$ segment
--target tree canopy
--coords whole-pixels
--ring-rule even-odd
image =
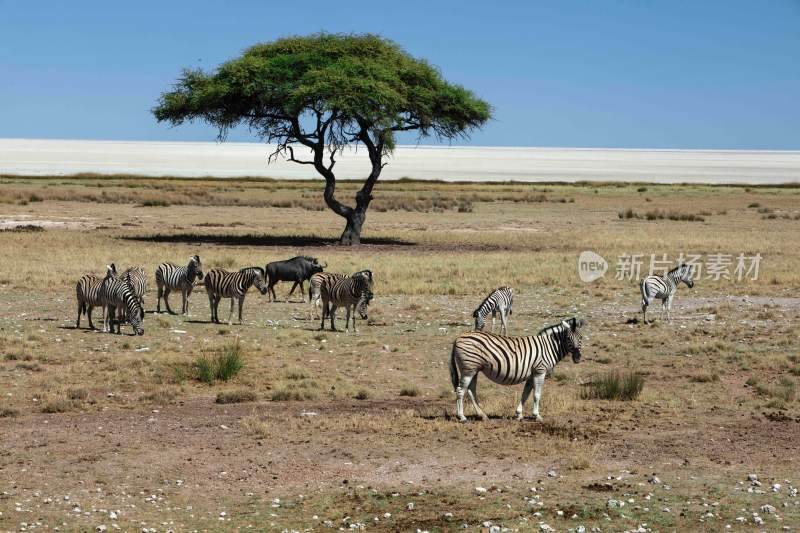
[[[172,91],[163,93],[153,112],[157,120],[179,125],[186,121],[202,120],[218,128],[220,138],[224,139],[230,128],[244,124],[260,139],[278,145],[271,157],[283,156],[296,163],[312,165],[326,180],[325,201],[332,210],[349,221],[341,240],[346,244],[358,242],[365,212],[372,198],[371,193],[384,165],[383,157],[393,150],[397,131],[414,131],[422,138],[453,139],[465,136],[491,119],[491,106],[468,90],[444,80],[440,72],[425,61],[411,56],[395,43],[376,35],[346,35],[322,33],[305,37],[289,37],[250,47],[239,57],[220,65],[213,73],[185,69]],[[335,157],[345,146],[361,144],[369,154],[371,170],[356,198],[356,207],[345,206],[335,198]],[[294,149],[298,144],[304,146],[310,158],[295,157]]]

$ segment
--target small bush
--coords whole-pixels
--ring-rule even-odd
[[[68,411],[75,407],[74,402],[66,398],[63,397],[59,398],[53,398],[48,400],[42,405],[41,410],[42,413],[51,414],[67,412]]]
[[[170,202],[163,200],[144,200],[140,205],[140,207],[170,207]]]
[[[587,385],[587,387],[581,391],[581,398],[586,399],[598,399],[628,401],[637,399],[644,387],[644,378],[637,374],[629,372],[624,374],[616,373],[608,374],[597,378]]]
[[[5,407],[0,407],[0,418],[7,418],[14,417],[18,415],[18,411],[16,409]]]
[[[400,396],[411,397],[415,397],[419,395],[419,390],[415,386],[411,385],[407,385],[402,387],[400,391]]]
[[[271,392],[270,399],[272,401],[298,401],[315,399],[316,395],[313,391],[306,389],[290,387],[284,387]]]
[[[196,377],[200,381],[210,384],[217,380],[227,381],[234,377],[240,372],[244,365],[243,356],[243,351],[238,336],[233,343],[228,344],[223,347],[222,352],[211,358],[204,354],[199,356],[195,362]]]
[[[703,383],[716,382],[720,381],[719,375],[715,373],[713,374],[708,374],[702,373],[704,374],[698,374],[690,376],[690,381],[697,383]]]
[[[368,391],[364,389],[360,389],[354,396],[354,399],[361,400],[366,400],[370,398],[370,395]]]
[[[88,399],[88,390],[81,388],[72,388],[67,391],[67,396],[70,400],[79,401],[84,401]]]
[[[249,402],[257,401],[257,395],[253,391],[245,389],[239,389],[237,390],[219,392],[216,398],[216,403],[221,404],[227,404]]]

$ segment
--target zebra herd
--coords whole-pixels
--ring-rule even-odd
[[[175,314],[169,304],[168,296],[172,292],[180,292],[182,300],[181,314],[188,314],[190,297],[197,282],[201,281],[208,295],[211,312],[211,322],[219,324],[218,306],[223,298],[230,298],[231,302],[228,324],[232,325],[233,312],[237,301],[239,324],[244,319],[242,314],[245,297],[250,287],[255,286],[264,296],[268,292],[265,269],[260,267],[246,267],[234,272],[215,267],[204,274],[200,257],[194,254],[185,267],[167,262],[160,264],[155,271],[155,279],[157,287],[157,300],[156,313],[161,313],[162,298],[167,312]],[[80,328],[81,315],[86,315],[91,329],[95,329],[92,319],[92,312],[95,307],[103,308],[103,332],[120,332],[123,321],[129,323],[136,335],[144,335],[144,296],[147,290],[147,277],[142,267],[131,267],[119,275],[113,263],[108,265],[105,278],[86,273],[76,283],[76,294],[78,311],[75,329]],[[316,312],[320,299],[322,303],[322,322],[319,329],[324,329],[325,319],[329,317],[331,330],[336,332],[335,317],[337,307],[344,307],[346,311],[345,331],[349,331],[352,316],[352,328],[356,331],[356,313],[365,321],[368,317],[368,307],[373,298],[373,276],[371,270],[363,270],[350,275],[321,272],[312,275],[310,281],[309,298]]]
[[[512,314],[513,290],[509,287],[500,287],[488,295],[473,313],[475,321],[475,331],[462,334],[453,343],[450,360],[451,383],[456,394],[456,412],[458,420],[464,423],[467,419],[464,414],[464,394],[468,395],[477,414],[484,421],[487,417],[477,400],[477,377],[481,372],[493,382],[504,385],[512,385],[525,382],[521,397],[515,413],[518,419],[522,419],[524,406],[532,391],[534,395],[532,414],[537,421],[541,420],[539,406],[545,378],[562,359],[570,354],[574,363],[579,363],[581,359],[582,329],[585,325],[585,320],[573,318],[543,329],[537,335],[515,337],[507,336],[507,317]],[[656,299],[661,299],[669,321],[672,301],[680,281],[693,288],[693,268],[683,263],[661,276],[648,276],[641,281],[643,322],[647,323],[647,307]],[[492,334],[483,331],[488,313],[492,313]],[[494,334],[495,317],[499,312],[501,319],[501,335]]]
[[[475,410],[482,419],[487,418],[477,399],[477,377],[481,372],[493,382],[504,385],[525,384],[516,411],[517,418],[522,418],[525,403],[533,391],[532,416],[540,421],[540,401],[545,378],[562,359],[569,355],[575,364],[581,361],[582,330],[585,326],[585,320],[572,318],[540,330],[535,336],[508,336],[508,320],[512,313],[514,289],[504,286],[490,293],[473,312],[475,330],[461,335],[453,342],[449,366],[452,385],[456,394],[456,411],[459,421],[464,422],[464,395],[468,395]],[[250,287],[255,286],[264,296],[272,286],[265,283],[265,268],[247,267],[233,273],[217,267],[204,273],[199,255],[193,255],[185,267],[165,262],[156,267],[155,276],[158,293],[156,312],[160,314],[162,297],[167,311],[174,314],[168,302],[169,293],[180,291],[182,299],[181,314],[188,314],[190,295],[199,280],[205,286],[211,309],[211,322],[220,323],[218,309],[221,298],[231,298],[231,306],[227,324],[231,325],[235,304],[238,300],[238,317],[241,324],[244,299]],[[82,276],[76,286],[78,309],[76,328],[80,327],[80,316],[86,314],[91,329],[95,329],[92,320],[92,311],[96,306],[103,309],[103,331],[120,333],[121,322],[128,322],[136,335],[143,335],[144,298],[147,288],[147,276],[141,267],[132,267],[118,274],[115,264],[110,264],[103,278],[89,274]],[[363,320],[368,319],[368,307],[373,298],[373,273],[368,269],[350,275],[322,272],[320,268],[307,278],[309,282],[309,301],[319,318],[318,305],[322,308],[320,330],[324,329],[326,318],[330,319],[330,329],[336,332],[335,315],[339,307],[346,308],[345,331],[356,330],[356,314]],[[647,309],[655,299],[661,299],[669,321],[671,305],[680,282],[693,288],[693,269],[684,263],[660,277],[649,276],[640,281],[643,319],[647,324]],[[483,332],[489,313],[492,317],[491,333]],[[501,321],[500,335],[494,333],[497,313]]]

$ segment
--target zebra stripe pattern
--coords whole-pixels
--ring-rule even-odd
[[[147,290],[147,277],[145,271],[139,267],[131,267],[124,271],[121,277],[124,282],[130,285],[142,308],[142,318],[144,318],[144,296]]]
[[[314,311],[316,318],[321,318],[318,309],[321,299],[321,285],[324,283],[332,284],[336,280],[344,279],[347,275],[328,272],[320,272],[314,274],[309,280],[309,301]]]
[[[513,293],[513,289],[509,287],[505,286],[497,289],[490,293],[473,313],[475,320],[475,331],[481,331],[485,328],[486,317],[490,312],[492,315],[492,325],[491,332],[494,332],[497,312],[499,312],[501,320],[501,334],[507,335],[507,316],[512,313]]]
[[[235,302],[238,300],[238,309],[239,323],[242,324],[242,313],[243,303],[247,292],[251,286],[255,285],[262,295],[267,293],[264,269],[259,267],[248,267],[236,272],[230,272],[223,269],[212,269],[204,276],[204,283],[211,307],[211,322],[220,323],[218,316],[218,307],[222,298],[231,298],[231,307],[228,322],[231,326]]]
[[[456,410],[459,421],[464,422],[463,399],[466,392],[479,416],[485,420],[487,416],[480,407],[477,398],[477,376],[480,371],[494,382],[504,385],[511,385],[525,382],[521,398],[516,410],[516,417],[521,420],[524,405],[533,389],[534,393],[533,417],[540,422],[539,405],[546,372],[569,353],[577,364],[581,358],[582,328],[585,322],[574,319],[562,322],[562,328],[542,335],[517,337],[508,337],[482,332],[469,332],[458,337],[453,345],[450,362],[451,382],[457,395]]]
[[[330,317],[331,331],[336,331],[335,322],[335,314],[338,307],[346,307],[346,324],[345,331],[349,331],[348,327],[352,316],[353,331],[357,333],[355,313],[358,313],[363,320],[368,320],[368,306],[373,297],[372,288],[373,284],[372,271],[364,270],[347,277],[338,279],[332,278],[323,279],[320,289],[322,302],[322,318],[320,330],[324,329],[326,315]]]
[[[80,328],[80,319],[82,314],[86,315],[88,319],[90,329],[96,329],[92,321],[92,312],[94,307],[103,307],[100,291],[103,282],[103,278],[88,274],[81,277],[76,284],[76,295],[78,307],[78,313],[76,323],[76,329]]]
[[[163,263],[156,268],[155,277],[158,290],[157,313],[161,313],[161,299],[163,298],[167,311],[171,314],[175,314],[169,306],[168,297],[171,291],[181,291],[182,303],[181,314],[188,314],[189,303],[189,299],[194,287],[195,279],[203,280],[202,264],[198,255],[195,255],[190,258],[188,265],[183,267],[170,263]]]
[[[105,308],[104,331],[114,333],[115,316],[119,310],[120,318],[116,319],[117,333],[121,333],[122,315],[130,323],[136,335],[143,335],[144,331],[142,319],[144,315],[143,310],[132,287],[122,279],[116,276],[116,270],[113,264],[108,267],[108,272],[101,285],[100,292],[100,300]]]
[[[647,325],[647,309],[652,302],[656,299],[662,300],[663,309],[666,311],[667,321],[671,320],[670,314],[672,302],[680,282],[686,283],[687,287],[692,288],[694,284],[692,278],[693,270],[691,266],[682,263],[661,277],[653,275],[648,276],[643,279],[640,284],[640,288],[642,296],[642,302],[643,322]]]

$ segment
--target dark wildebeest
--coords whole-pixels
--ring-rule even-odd
[[[304,298],[304,282],[309,280],[312,275],[322,271],[328,265],[321,265],[316,258],[305,256],[299,256],[288,260],[271,262],[266,265],[265,269],[268,280],[268,290],[271,294],[271,300],[275,302],[276,298],[274,287],[279,281],[293,281],[294,283],[289,293],[290,297],[293,293],[295,289],[299,284],[301,296]]]

